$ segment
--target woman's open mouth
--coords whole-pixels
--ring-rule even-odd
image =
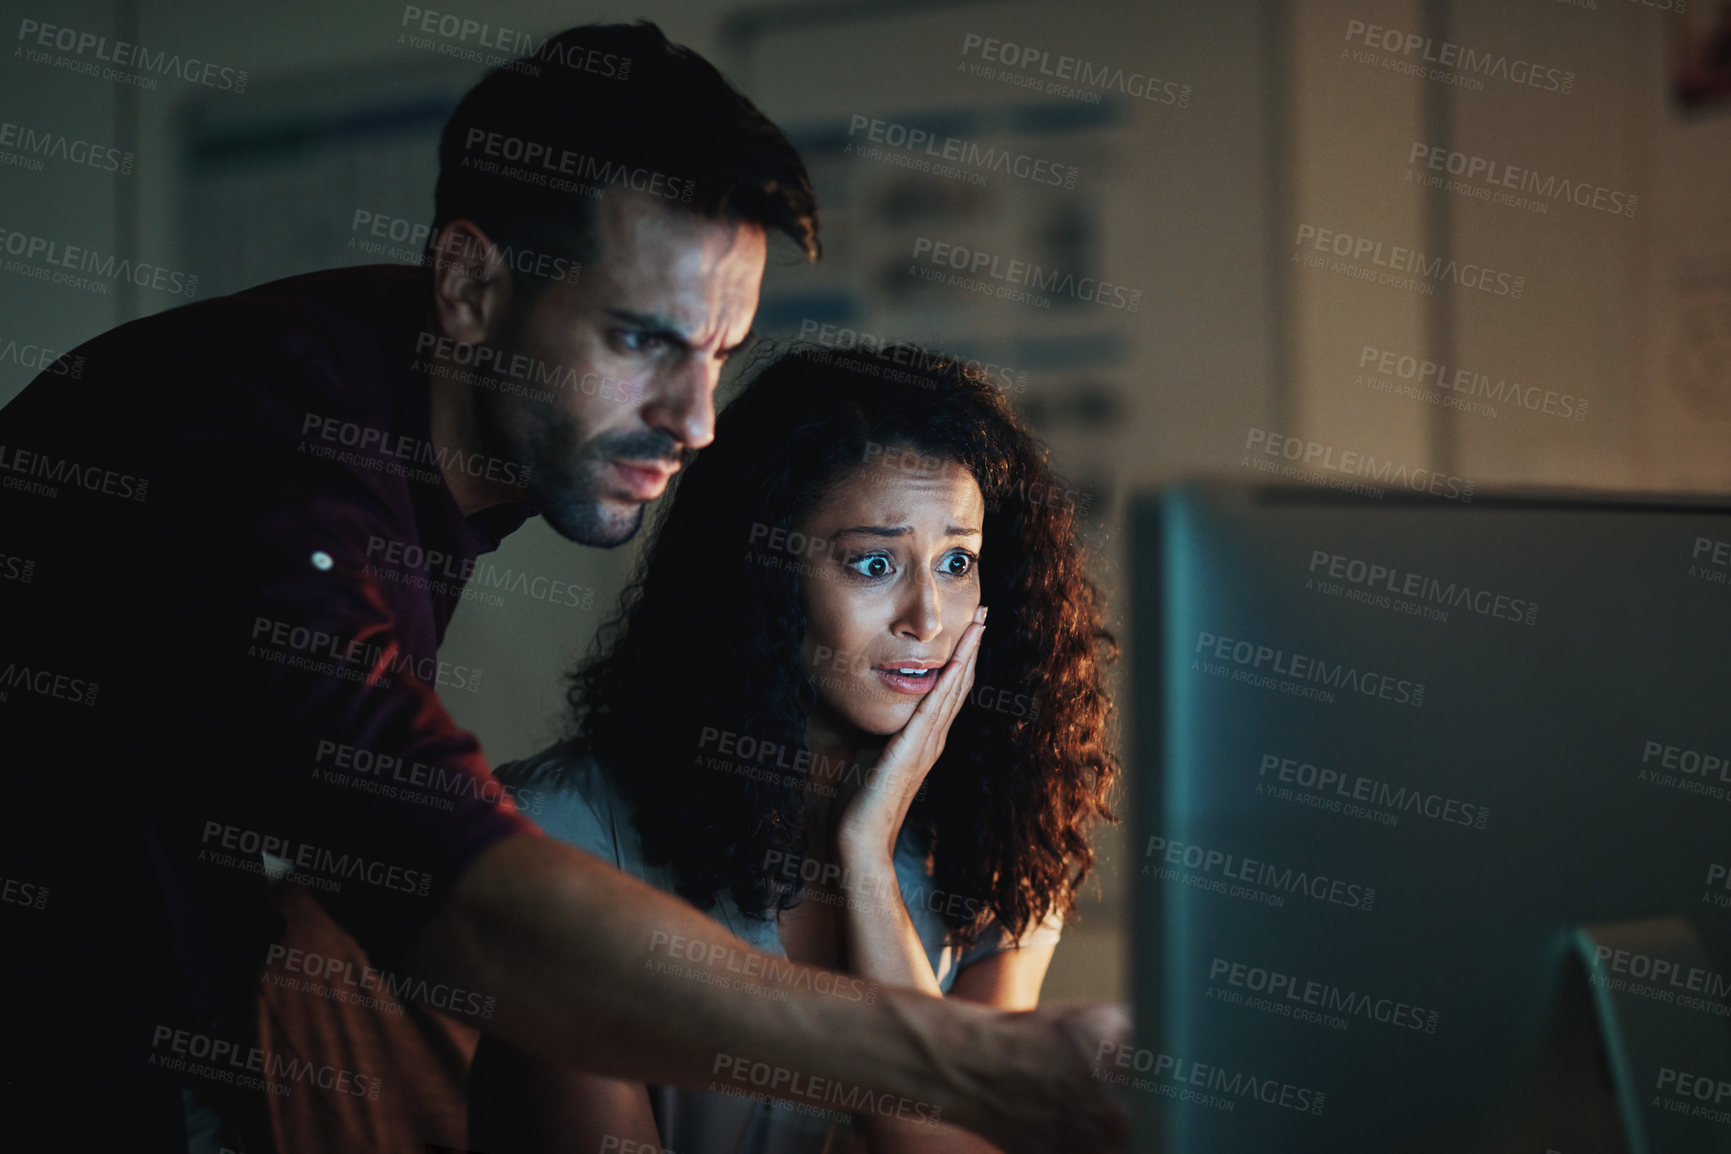
[[[873,671],[882,682],[897,692],[915,695],[927,693],[934,686],[946,662],[935,663],[922,661],[873,667]]]

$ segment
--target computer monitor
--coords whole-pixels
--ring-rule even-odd
[[[1132,503],[1133,811],[1135,1047],[1103,1050],[1099,1075],[1128,1088],[1137,1107],[1138,1150],[1171,1152],[1514,1151],[1569,1154],[1731,1151],[1731,503],[1594,494],[1481,495],[1466,503],[1422,496],[1371,498],[1321,489],[1196,482],[1141,496]]]

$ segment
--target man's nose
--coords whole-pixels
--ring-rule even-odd
[[[721,370],[721,362],[705,354],[694,352],[684,357],[658,381],[650,396],[650,411],[645,414],[646,424],[666,431],[686,450],[702,449],[713,441],[715,420],[714,398]]]

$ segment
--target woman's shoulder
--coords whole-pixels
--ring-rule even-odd
[[[977,942],[963,954],[960,964],[967,965],[995,954],[1017,949],[1056,945],[1060,941],[1064,924],[1063,916],[1055,910],[1050,912],[1041,920],[1028,927],[1019,937],[1015,937],[995,918],[989,918]]]
[[[499,766],[494,772],[518,806],[548,835],[590,853],[626,873],[667,893],[678,893],[677,876],[671,862],[650,863],[634,819],[637,807],[618,790],[613,769],[572,741],[562,741],[530,757]],[[769,952],[781,952],[775,922],[740,916],[730,893],[719,893],[709,916],[749,943]]]
[[[568,779],[585,779],[600,767],[599,762],[576,739],[565,739],[556,742],[535,754],[503,763],[494,768],[494,775],[507,784],[525,789],[556,786]]]
[[[575,743],[564,740],[530,757],[500,765],[495,771],[520,811],[530,817],[545,833],[620,866],[637,850],[637,837],[629,803],[621,797],[604,765]]]
[[[1026,930],[1019,938],[1012,936],[995,917],[987,917],[974,944],[966,949],[958,949],[950,938],[947,915],[973,916],[982,901],[977,897],[948,893],[936,885],[931,842],[906,825],[896,843],[894,861],[905,906],[931,959],[941,987],[947,990],[961,969],[999,953],[1016,949],[1056,945],[1062,936],[1063,917],[1055,911]]]

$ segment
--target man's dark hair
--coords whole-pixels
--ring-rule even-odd
[[[452,219],[472,220],[497,244],[588,261],[596,258],[595,214],[603,195],[632,188],[709,218],[755,224],[789,235],[809,261],[820,256],[816,200],[802,161],[783,133],[699,54],[670,41],[654,23],[577,26],[547,40],[535,52],[495,69],[464,96],[442,132],[432,238]]]

